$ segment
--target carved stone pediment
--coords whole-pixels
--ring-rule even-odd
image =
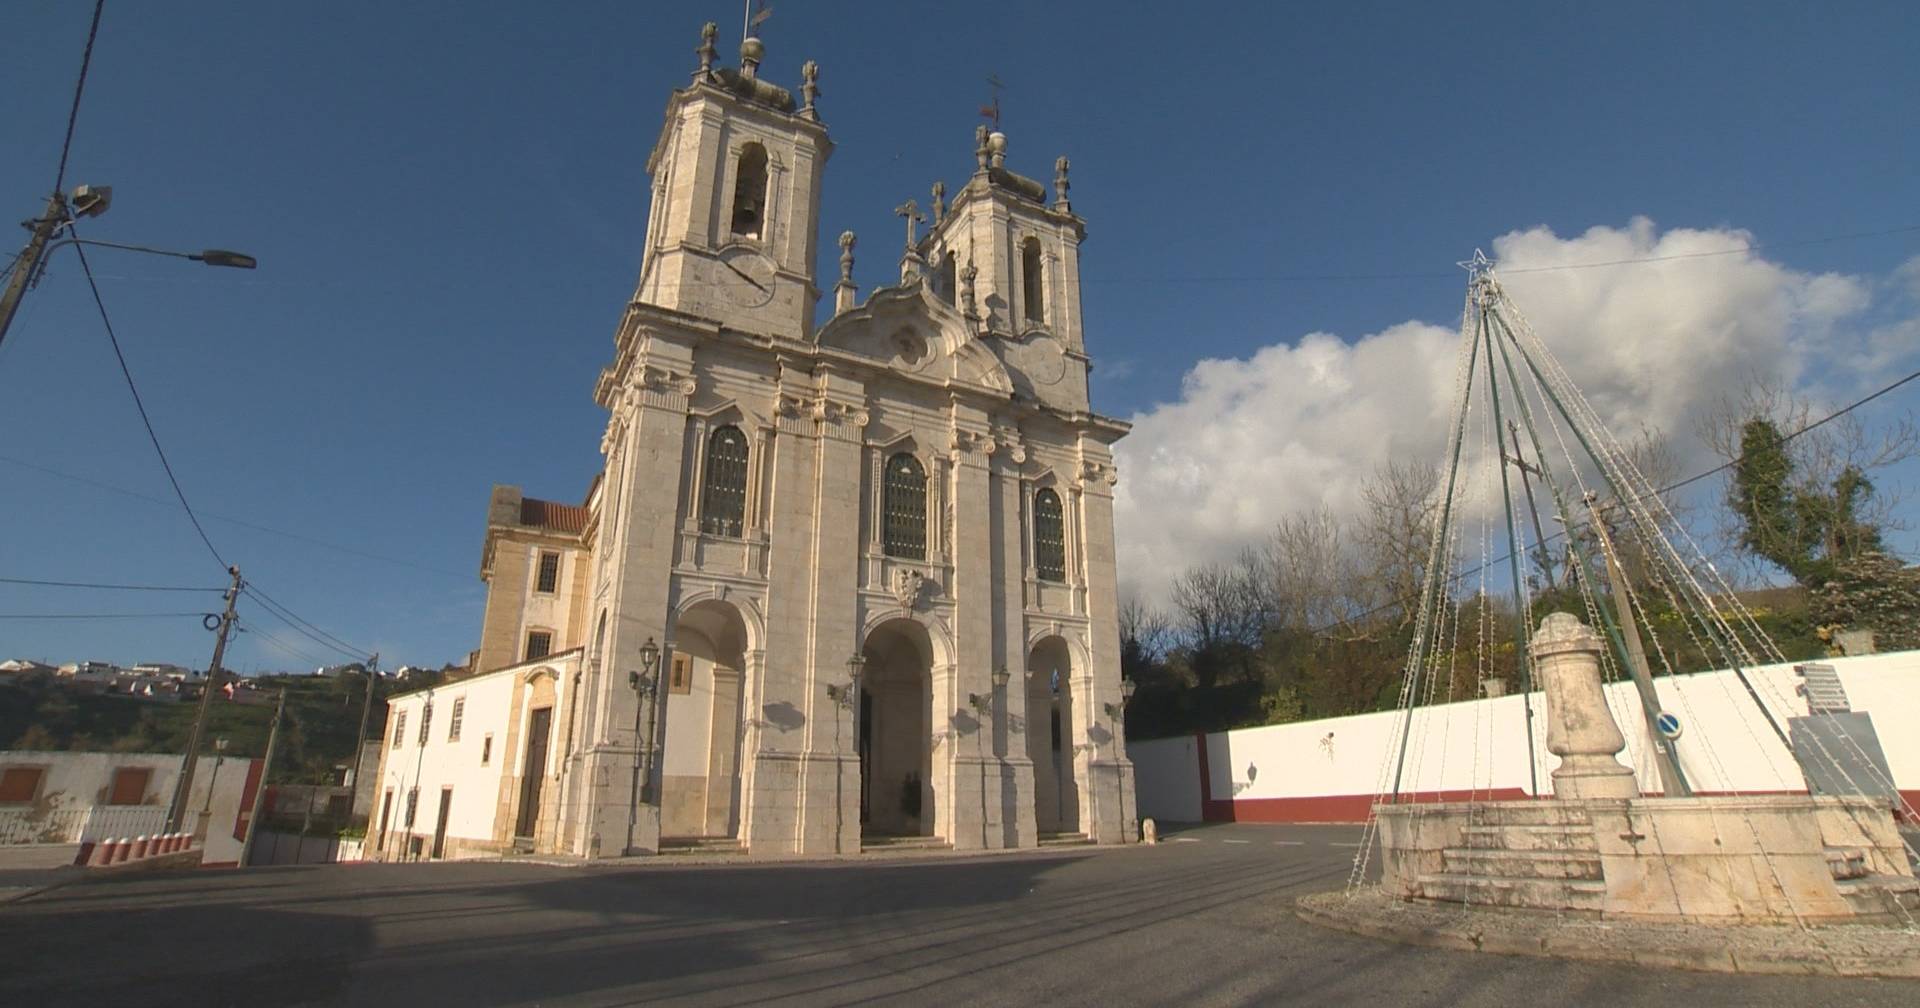
[[[945,300],[931,293],[926,284],[918,283],[879,289],[863,306],[837,315],[818,332],[817,341],[823,347],[838,349],[883,363],[899,372],[939,382],[960,382],[1004,394],[1013,392],[1015,384],[1000,360],[976,338],[971,322]]]

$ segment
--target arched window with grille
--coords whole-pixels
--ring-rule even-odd
[[[1043,580],[1060,582],[1065,580],[1065,537],[1062,505],[1058,494],[1051,489],[1040,489],[1034,497],[1034,523],[1033,528],[1035,565],[1038,577]]]
[[[735,537],[742,536],[745,507],[748,466],[748,445],[746,437],[738,427],[729,424],[713,431],[707,442],[701,509],[701,529],[708,534]]]
[[[902,452],[891,456],[885,465],[883,503],[883,550],[889,556],[920,560],[925,560],[927,535],[927,474],[921,463],[911,454]]]

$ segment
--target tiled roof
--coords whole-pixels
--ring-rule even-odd
[[[530,498],[523,498],[521,503],[520,524],[577,536],[585,530],[588,517],[588,510],[582,506],[570,505]]]

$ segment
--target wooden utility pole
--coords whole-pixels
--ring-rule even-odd
[[[1638,626],[1632,609],[1628,583],[1595,500],[1590,493],[1587,502],[1592,525],[1599,540],[1607,571],[1626,659],[1638,693],[1648,736],[1660,770],[1664,793],[1673,797],[1692,797],[1692,791],[1680,769],[1670,741],[1660,731],[1657,720],[1662,709],[1651,676]]]
[[[378,652],[374,652],[364,667],[364,674],[367,680],[362,714],[353,759],[349,813],[349,819],[353,819],[353,806],[360,789],[364,747],[368,731],[371,707],[374,699],[375,687],[379,657]]]
[[[0,341],[4,340],[26,290],[36,277],[47,245],[53,234],[69,217],[66,200],[59,192],[52,195],[42,216],[28,223],[32,236],[15,261],[12,274],[4,291],[0,291]]]
[[[166,831],[177,832],[182,829],[201,742],[215,692],[220,688],[223,675],[223,655],[235,617],[235,606],[242,583],[239,567],[228,567],[233,582],[226,593],[225,610],[219,621],[217,638],[199,706],[187,740],[185,752],[166,820]]]
[[[279,695],[266,746],[261,773],[256,786],[238,867],[248,867],[258,823],[265,813],[263,808],[264,796],[271,768],[278,734],[283,719],[287,694],[286,688],[279,689]]]

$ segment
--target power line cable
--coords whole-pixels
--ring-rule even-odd
[[[151,422],[119,343],[83,247],[77,243],[74,248],[119,365],[147,433],[178,500],[201,540],[223,571],[230,566],[214,546],[186,498]]]
[[[287,538],[341,553],[469,581],[473,579],[473,574],[457,572],[343,546],[301,534],[259,524],[218,512],[203,509],[198,512],[201,517]],[[0,461],[61,479],[170,507],[174,506],[174,501],[110,483],[76,475],[10,456],[0,454]]]
[[[17,614],[0,614],[0,619],[15,620],[102,620],[191,617],[203,619],[210,614],[203,612],[170,612],[166,613],[53,613]]]
[[[95,583],[29,579],[0,577],[0,583],[50,587],[109,590],[176,592],[205,592],[218,593],[226,590],[222,588]]]
[[[256,635],[286,653],[316,666],[325,666],[332,663],[297,648],[260,626],[247,625],[246,621],[239,621],[238,628],[240,632]]]
[[[90,67],[90,62],[104,7],[105,0],[96,1],[70,108],[57,171],[54,193],[64,192],[64,180],[83,93]]]
[[[263,605],[262,610],[314,643],[331,650],[347,656],[356,660],[365,660],[366,656],[340,648],[304,629],[287,616]]]
[[[269,597],[253,582],[247,582],[242,591],[262,604],[262,609],[316,643],[358,660],[364,661],[370,658],[370,652],[359,649],[303,619],[286,607]]]

